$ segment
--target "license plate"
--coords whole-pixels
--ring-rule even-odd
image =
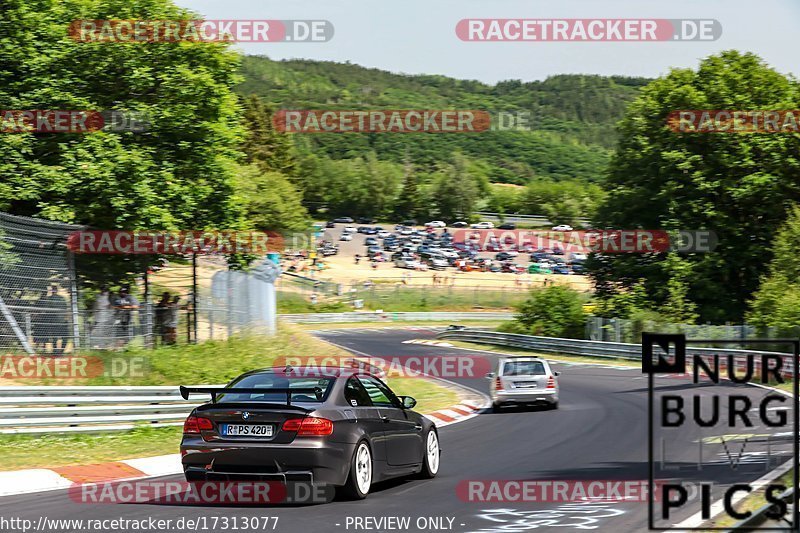
[[[534,382],[514,382],[515,388],[534,388],[536,387],[536,383]]]
[[[222,436],[246,436],[269,437],[273,437],[273,426],[268,424],[254,425],[232,424],[224,424],[222,427]]]

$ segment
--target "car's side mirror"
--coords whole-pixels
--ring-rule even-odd
[[[487,379],[491,379],[495,377],[495,373],[494,372],[490,372],[486,374],[485,378]]]
[[[417,403],[417,402],[414,397],[408,396],[401,396],[400,399],[402,403],[403,408],[406,409],[411,409],[415,407]]]
[[[557,371],[553,373],[555,377],[562,375],[560,374],[562,373]]]

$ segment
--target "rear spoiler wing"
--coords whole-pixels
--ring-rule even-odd
[[[224,394],[253,394],[276,393],[286,393],[286,405],[291,405],[291,395],[297,393],[303,393],[312,394],[320,401],[324,392],[321,387],[305,388],[251,388],[221,387],[191,387],[179,386],[181,397],[188,401],[190,394],[210,394],[212,399],[212,403],[216,403],[217,395]]]

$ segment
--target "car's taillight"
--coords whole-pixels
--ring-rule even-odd
[[[307,417],[302,419],[298,418],[286,420],[282,426],[282,431],[296,432],[298,436],[324,436],[331,435],[333,431],[333,422],[325,418],[311,417]]]
[[[189,416],[186,420],[183,427],[183,434],[199,434],[201,430],[209,430],[213,429],[213,424],[210,419],[204,418],[203,417]]]
[[[548,389],[553,389],[556,387],[555,383],[555,379],[553,375],[549,376],[548,381],[546,387]]]
[[[504,389],[500,377],[496,377],[495,382],[495,386],[496,390],[502,390]]]

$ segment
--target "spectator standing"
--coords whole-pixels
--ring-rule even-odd
[[[114,303],[115,315],[115,322],[117,329],[118,345],[123,346],[133,338],[133,328],[135,321],[135,316],[140,306],[138,299],[130,293],[130,285],[123,285],[120,289],[119,293]]]
[[[46,345],[50,342],[53,355],[60,355],[64,353],[69,335],[69,307],[66,299],[58,294],[59,287],[53,284],[48,290],[46,296],[38,300],[38,307],[44,310],[37,315],[34,325],[34,343],[41,345],[42,351],[46,351]]]
[[[93,326],[91,332],[91,342],[93,347],[97,349],[105,349],[112,345],[113,334],[114,314],[112,303],[114,297],[106,285],[102,285],[93,305]]]
[[[170,309],[172,302],[172,298],[171,293],[165,291],[162,295],[161,300],[157,303],[155,311],[155,322],[154,327],[156,336],[161,338],[162,344],[167,344],[166,333],[166,325],[169,319]]]
[[[179,320],[179,312],[181,308],[180,303],[180,297],[176,295],[168,305],[166,309],[164,327],[164,343],[167,345],[172,345],[176,344],[177,338],[177,332]]]

